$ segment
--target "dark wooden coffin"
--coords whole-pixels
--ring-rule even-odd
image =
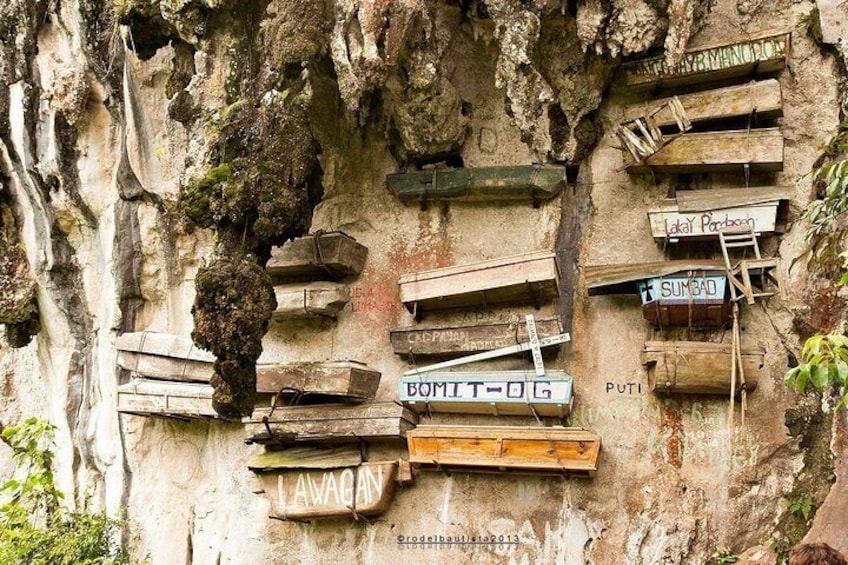
[[[646,343],[642,358],[642,362],[647,368],[649,390],[659,393],[713,394],[729,396],[731,388],[731,371],[732,365],[731,344],[684,341],[652,341]],[[751,392],[757,387],[764,360],[764,352],[760,350],[742,349],[742,364],[747,392]],[[741,393],[741,381],[737,379],[736,388],[737,394]]]
[[[376,394],[379,385],[381,373],[355,361],[337,361],[333,362],[299,363],[267,365],[257,365],[257,392],[276,394],[281,393],[286,397],[298,396],[309,403],[318,400],[326,400],[340,402],[372,400]]]

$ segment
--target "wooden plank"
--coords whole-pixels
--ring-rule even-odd
[[[362,461],[362,454],[359,448],[348,446],[336,446],[331,448],[298,446],[282,450],[271,451],[267,450],[252,455],[248,462],[248,468],[256,472],[277,470],[304,469],[333,469],[359,465]]]
[[[364,267],[367,257],[368,249],[350,236],[341,231],[312,234],[292,240],[280,247],[275,247],[266,266],[268,273],[277,280],[306,280],[318,278],[327,278],[334,280],[360,274]]]
[[[310,283],[278,285],[274,287],[277,304],[277,307],[273,315],[275,319],[284,319],[321,316],[334,317],[346,306],[350,299],[350,292],[347,286],[339,283],[331,282],[314,282]]]
[[[208,383],[214,371],[213,363],[167,357],[141,354],[135,352],[118,350],[118,363],[120,367],[142,377],[178,381],[191,381]]]
[[[461,470],[465,468],[483,468],[510,471],[534,472],[543,471],[564,473],[575,472],[592,475],[596,470],[601,441],[599,436],[585,430],[574,428],[550,427],[479,426],[438,426],[428,425],[419,427],[408,433],[409,460],[414,466],[427,469],[448,468]]]
[[[428,356],[468,354],[500,348],[528,341],[527,327],[523,319],[503,323],[427,328],[398,328],[390,331],[390,338],[395,354],[413,356]],[[535,320],[540,339],[562,333],[560,318],[556,317]]]
[[[777,216],[779,201],[761,204],[726,208],[720,210],[688,213],[681,213],[676,203],[672,201],[662,206],[648,211],[649,220],[653,237],[661,239],[667,239],[671,242],[676,242],[681,239],[717,238],[720,230],[729,227],[748,226],[757,234],[772,233],[778,230]]]
[[[401,300],[410,312],[426,309],[441,309],[509,302],[518,303],[536,302],[543,303],[558,297],[559,272],[554,253],[540,252],[509,257],[405,275],[399,278]]]
[[[429,373],[419,376],[402,377],[398,383],[399,396],[404,405],[417,412],[430,412],[506,415],[536,415],[546,417],[566,417],[570,412],[573,400],[572,391],[573,382],[571,377],[562,372],[550,371],[542,377],[537,377],[533,371],[458,371]]]
[[[177,335],[148,331],[121,334],[116,341],[116,347],[119,351],[123,351],[210,363],[214,363],[215,359],[213,354],[196,346],[190,338]]]
[[[270,517],[285,520],[308,520],[321,518],[368,517],[380,515],[388,509],[397,487],[398,461],[384,462],[367,462],[357,466],[339,469],[287,471],[260,474],[264,490],[271,503],[272,510]]]
[[[565,167],[558,165],[528,165],[521,166],[438,169],[387,175],[387,185],[390,191],[403,202],[452,200],[475,201],[520,200],[535,201],[549,200],[559,195],[566,184]]]
[[[138,415],[176,417],[184,419],[195,419],[218,418],[217,414],[212,406],[212,396],[213,390],[211,386],[197,383],[183,383],[142,379],[137,379],[118,387],[118,412]]]
[[[726,273],[726,268],[723,261],[717,260],[690,260],[689,259],[632,264],[583,266],[584,279],[590,296],[606,294],[639,294],[638,283],[651,278],[665,277],[678,274],[687,275],[691,272],[695,274]]]
[[[682,94],[677,96],[686,113],[687,118],[694,124],[700,124],[737,118],[746,118],[753,115],[761,120],[782,117],[782,97],[779,82],[773,78],[761,81],[686,94]],[[652,116],[657,127],[676,127],[677,123],[668,103],[672,98],[664,98],[628,105],[625,109],[625,120],[632,120],[648,114],[658,107],[662,109]]]
[[[731,344],[680,341],[664,342],[646,342],[641,361],[647,368],[649,389],[653,392],[728,395],[731,390],[731,377],[732,359]],[[757,386],[764,361],[764,352],[760,350],[746,349],[741,352],[743,366],[748,393],[753,391]]]
[[[272,414],[270,408],[260,408],[255,411],[251,418],[244,420],[248,434],[247,443],[270,444],[289,444],[303,442],[356,442],[360,440],[375,440],[404,439],[408,431],[418,423],[418,415],[396,402],[383,402],[358,405],[318,405],[283,407],[277,407]]]
[[[792,194],[792,188],[783,186],[766,186],[759,187],[718,188],[703,190],[681,190],[676,192],[675,199],[679,212],[699,212],[754,205],[789,200]]]
[[[681,61],[673,66],[668,66],[664,54],[654,57],[628,62],[621,66],[625,85],[633,90],[637,90],[658,87],[671,87],[715,81],[757,74],[763,74],[775,72],[783,68],[790,48],[790,32],[768,32],[748,38],[730,41],[686,50]]]
[[[338,361],[334,362],[310,363],[298,363],[279,365],[261,365],[257,367],[257,393],[277,393],[284,390],[301,392],[304,397],[321,396],[336,397],[340,399],[365,400],[374,398],[379,385],[381,373],[360,363],[352,361]]]
[[[749,165],[752,171],[778,172],[783,169],[783,138],[778,128],[764,128],[748,130],[732,130],[716,132],[698,132],[679,135],[642,163],[635,162],[626,155],[628,173],[635,174],[654,172],[665,173],[719,172],[730,171],[743,171],[743,165]]]

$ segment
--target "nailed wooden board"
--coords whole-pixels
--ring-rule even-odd
[[[574,472],[592,475],[596,472],[601,443],[601,437],[584,429],[552,427],[476,426],[441,426],[428,425],[418,427],[407,434],[410,462],[416,467],[429,469],[442,468],[485,468],[494,470],[532,472],[542,471],[566,473]]]
[[[783,137],[778,128],[764,128],[760,129],[688,133],[679,135],[642,163],[634,162],[626,152],[627,173],[635,174],[652,172],[673,173],[741,171],[747,163],[752,171],[779,171],[783,169]]]
[[[549,371],[542,377],[537,377],[534,371],[449,371],[402,377],[398,383],[399,396],[404,405],[417,412],[438,412],[449,413],[540,416],[547,417],[566,417],[570,412],[573,400],[572,391],[573,379],[563,372]]]
[[[302,469],[329,469],[340,468],[358,465],[362,462],[362,453],[359,448],[348,446],[336,446],[331,448],[298,446],[286,449],[273,451],[268,450],[253,454],[248,461],[248,469],[257,472],[279,470]]]
[[[670,67],[666,62],[664,54],[658,56],[625,63],[621,68],[626,86],[635,90],[657,87],[672,87],[720,80],[761,73],[771,73],[784,68],[790,47],[790,34],[784,31],[763,33],[756,36],[686,50],[680,63]]]
[[[504,347],[529,341],[526,324],[523,319],[503,323],[427,328],[398,328],[390,331],[390,338],[395,354],[413,356],[432,356],[475,353]],[[539,319],[535,321],[540,339],[562,333],[561,320],[557,317]]]
[[[266,265],[267,272],[277,280],[305,280],[317,278],[327,278],[334,280],[362,273],[369,249],[344,232],[326,232],[328,233],[311,234],[288,242],[281,247],[275,247],[269,260]]]
[[[403,202],[417,201],[460,200],[521,200],[534,201],[546,200],[556,197],[566,184],[565,167],[557,165],[528,165],[521,166],[439,169],[387,175],[387,185],[390,191]]]
[[[346,285],[333,282],[313,282],[311,283],[278,285],[274,287],[277,304],[277,308],[273,314],[274,318],[282,319],[320,316],[335,317],[346,305],[350,299],[350,291]]]
[[[766,186],[759,187],[719,188],[700,190],[681,190],[676,192],[675,199],[680,212],[699,212],[770,203],[776,201],[784,201],[790,199],[792,194],[792,188],[783,186]]]
[[[694,124],[699,124],[736,118],[754,116],[758,118],[776,118],[782,116],[782,97],[779,83],[774,78],[762,81],[680,95],[678,98],[686,113],[687,118]],[[657,127],[676,127],[677,123],[668,105],[670,98],[663,98],[630,105],[625,108],[625,120],[631,120],[647,115],[657,108],[663,108],[652,117]]]
[[[388,509],[397,487],[398,471],[398,461],[383,462],[366,462],[354,467],[339,469],[266,472],[260,474],[263,488],[271,503],[272,509],[270,517],[285,520],[308,520],[322,518],[367,517],[380,515]]]
[[[537,252],[404,275],[399,280],[401,300],[410,312],[432,309],[441,309],[509,302],[517,303],[546,302],[558,297],[559,272],[554,252]]]
[[[756,234],[771,233],[778,230],[777,217],[779,201],[767,203],[727,208],[712,211],[681,213],[676,203],[672,202],[648,211],[649,220],[653,237],[660,239],[667,239],[671,242],[676,242],[681,239],[710,238],[718,238],[719,231],[725,228],[749,226]]]
[[[117,337],[116,344],[117,350],[136,353],[211,363],[216,360],[212,353],[197,347],[189,337],[149,331],[125,333]]]
[[[731,344],[724,344],[704,342],[673,341],[669,342],[653,341],[646,343],[642,356],[642,363],[647,367],[649,390],[656,392],[729,395],[731,387]],[[757,386],[764,359],[764,352],[760,350],[742,349],[742,360],[746,386],[749,392],[754,390]],[[737,391],[741,393],[739,380],[737,382]]]
[[[136,353],[136,352],[118,350],[118,363],[121,368],[129,371],[133,374],[148,378],[161,379],[176,381],[190,381],[208,383],[214,371],[212,363]]]
[[[379,385],[381,373],[353,360],[330,362],[300,363],[269,365],[257,365],[257,393],[278,393],[282,391],[299,391],[306,397],[318,395],[337,397],[341,399],[362,400],[373,399]]]
[[[346,405],[334,404],[282,407],[277,407],[271,415],[270,408],[258,408],[251,417],[244,420],[248,436],[247,443],[270,444],[287,444],[303,442],[355,442],[361,439],[370,440],[403,439],[408,431],[418,424],[418,416],[397,402],[380,402],[358,405]],[[263,420],[268,417],[267,427]]]
[[[129,383],[118,387],[118,412],[146,416],[155,416],[172,417],[184,419],[196,419],[219,418],[212,406],[212,398],[213,388],[209,385],[197,383],[184,383],[143,379],[135,379]]]

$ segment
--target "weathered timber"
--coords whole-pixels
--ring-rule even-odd
[[[745,165],[749,165],[751,171],[779,171],[783,169],[783,138],[778,128],[763,128],[761,129],[687,133],[679,135],[641,163],[635,161],[626,154],[627,172],[633,174],[654,172],[667,173],[677,173],[743,171]]]
[[[688,277],[690,273],[696,276],[705,276],[711,274],[726,274],[726,268],[722,260],[691,260],[687,259],[633,264],[603,265],[586,266],[582,268],[589,296],[611,294],[641,294],[640,283],[649,279],[680,275]]]
[[[364,267],[367,257],[368,249],[354,238],[342,232],[323,232],[308,235],[288,242],[281,247],[275,247],[269,260],[266,265],[266,271],[276,280],[289,281],[327,278],[334,280],[360,274]]]
[[[526,323],[517,320],[510,322],[469,326],[460,326],[429,328],[403,328],[391,330],[390,337],[393,349],[396,354],[418,357],[474,353],[508,346],[529,341]],[[559,316],[535,321],[539,336],[541,338],[563,333]]]
[[[297,395],[307,400],[316,397],[331,397],[338,401],[359,401],[373,399],[379,385],[381,373],[353,360],[330,362],[300,363],[257,366],[257,392],[290,395]]]
[[[274,287],[277,304],[277,308],[273,314],[274,318],[283,319],[321,316],[328,317],[335,317],[346,305],[350,299],[350,291],[346,285],[333,282],[310,282],[312,283],[278,285]]]
[[[424,425],[410,431],[407,435],[410,462],[417,468],[468,471],[532,473],[593,476],[596,470],[602,439],[594,433],[578,428],[544,427],[476,426],[446,426]]]
[[[118,350],[118,363],[121,368],[143,377],[176,381],[190,381],[208,383],[214,371],[212,363],[143,354]]]
[[[777,118],[782,116],[782,98],[780,86],[776,79],[767,80],[728,87],[678,95],[677,98],[684,109],[687,117],[694,125],[737,118],[755,117],[759,119]],[[625,110],[625,120],[633,120],[650,112],[655,108],[661,108],[652,117],[657,128],[677,126],[677,121],[668,104],[671,98],[666,98],[629,105]]]
[[[378,516],[387,510],[390,505],[398,484],[398,461],[366,462],[354,466],[332,469],[298,470],[259,472],[259,476],[272,508],[270,517],[283,520],[301,521],[324,518],[354,518]]]
[[[355,442],[361,440],[384,440],[405,438],[408,431],[417,425],[418,416],[397,402],[379,402],[356,405],[332,404],[278,407],[271,411],[270,407],[257,408],[251,417],[244,420],[248,434],[247,443],[268,444],[289,444],[305,442]]]
[[[621,66],[626,86],[633,90],[661,87],[671,87],[715,81],[757,74],[772,73],[784,68],[790,47],[790,33],[782,32],[767,32],[753,37],[690,49],[686,50],[681,61],[677,65],[669,66],[663,54],[658,56],[625,63]]]
[[[529,165],[520,166],[438,169],[387,175],[387,185],[390,191],[403,202],[451,200],[524,200],[536,202],[550,199],[559,195],[566,183],[565,167],[557,165]]]
[[[680,393],[729,395],[731,390],[731,369],[732,363],[731,344],[679,341],[652,341],[646,343],[641,362],[647,367],[649,389],[657,393]],[[751,393],[757,386],[764,359],[764,351],[744,348],[741,352],[746,390]],[[736,391],[741,394],[741,388]]]
[[[673,275],[645,280],[637,284],[642,301],[643,316],[656,327],[680,326],[697,327],[722,327],[728,322],[731,312],[731,306],[726,275],[708,274],[704,272],[697,273],[691,271],[683,275]]]
[[[429,412],[505,415],[536,415],[546,417],[565,417],[570,413],[573,401],[572,390],[572,377],[558,371],[550,371],[538,378],[533,371],[457,371],[453,372],[434,372],[423,375],[402,377],[398,383],[399,396],[404,405],[419,413]]]
[[[171,334],[148,331],[121,334],[116,341],[116,350],[123,351],[195,361],[212,363],[216,360],[213,354],[196,346],[190,338]]]
[[[675,96],[664,100],[661,105],[647,111],[643,114],[622,122],[616,130],[616,134],[635,161],[641,162],[655,153],[662,147],[676,136],[692,129],[692,123],[678,97]],[[670,137],[663,134],[661,127],[655,117],[664,113],[670,116],[677,127],[677,132]]]
[[[359,465],[363,461],[362,452],[359,448],[351,446],[318,447],[308,446],[297,446],[280,450],[266,450],[262,452],[253,454],[248,461],[248,468],[255,472],[300,469],[330,469],[341,468]]]
[[[420,315],[427,309],[445,309],[470,306],[484,306],[497,303],[530,303],[537,306],[558,297],[559,272],[554,252],[537,252],[404,275],[399,280],[401,300],[410,312]]]
[[[118,387],[118,412],[143,416],[157,416],[181,419],[197,419],[218,418],[218,414],[214,411],[212,404],[212,397],[213,389],[210,385],[198,383],[186,383],[140,379],[134,380]]]
[[[674,199],[668,199],[659,206],[649,210],[648,214],[653,236],[660,239],[668,239],[671,243],[688,238],[717,238],[722,229],[745,226],[749,226],[755,234],[784,231],[788,213],[788,189],[781,187],[757,187],[750,188],[679,191]]]

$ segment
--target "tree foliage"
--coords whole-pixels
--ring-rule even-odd
[[[787,372],[784,378],[784,384],[803,394],[812,390],[823,392],[830,384],[837,390],[839,397],[836,407],[843,406],[848,407],[848,336],[840,334],[829,334],[825,335],[814,335],[807,340],[800,354],[804,362]]]

